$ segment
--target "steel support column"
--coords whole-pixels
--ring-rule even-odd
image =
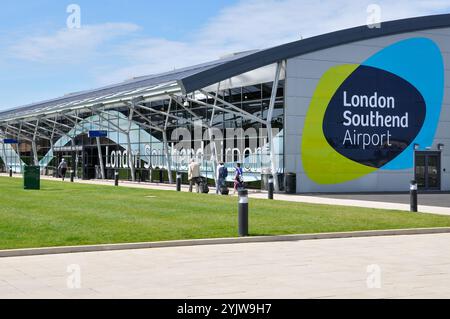
[[[171,168],[172,164],[171,157],[169,154],[169,146],[167,137],[167,133],[165,130],[163,133],[164,152],[166,158],[168,170],[168,176],[170,185],[171,184],[173,184],[172,167]]]
[[[277,65],[275,77],[273,84],[272,92],[269,107],[267,118],[267,122],[266,126],[267,128],[270,148],[271,170],[272,174],[274,177],[274,188],[276,192],[280,191],[279,181],[277,177],[277,168],[278,170],[277,160],[275,152],[274,135],[273,137],[272,122],[274,109],[275,105],[279,82],[281,74],[282,65],[283,61],[279,61]]]
[[[130,135],[134,111],[134,107],[130,107],[130,114],[129,114],[127,134],[126,133],[127,142],[128,164],[131,171],[132,179],[133,182],[137,181],[136,180],[136,174],[133,156],[131,146],[131,140]]]
[[[22,124],[20,124],[19,128],[19,132],[17,134],[17,139],[18,143],[16,144],[17,150],[17,154],[19,159],[20,171],[22,174],[23,172],[23,167],[21,159],[20,144],[20,136],[22,129]],[[17,165],[16,166],[17,168]]]
[[[38,133],[39,120],[37,120],[36,123],[35,131],[33,137],[32,144],[33,156],[34,160],[34,164],[35,166],[39,166],[39,161],[38,157],[36,141],[36,137]]]
[[[6,174],[8,172],[10,168],[8,164],[8,160],[6,152],[6,147],[4,143],[2,143],[2,153],[5,166],[5,170]]]
[[[213,174],[216,187],[217,187],[217,172],[218,162],[217,149],[215,141],[212,140],[212,128],[214,121],[215,112],[215,108],[212,108],[212,113],[210,122],[208,128],[208,133],[210,142],[210,146],[213,157]],[[220,81],[217,86],[217,90],[216,94],[214,98],[214,106],[217,106],[217,102],[218,102],[217,98],[220,90]]]
[[[169,122],[169,117],[171,110],[173,99],[174,98],[170,97],[169,104],[167,112],[167,114],[164,126],[163,135],[164,149],[168,167],[169,183],[171,184],[173,183],[172,170],[172,154],[169,154],[169,147],[167,135],[167,129]]]
[[[98,153],[99,160],[101,172],[101,177],[104,181],[106,178],[105,173],[105,169],[103,159],[102,150],[101,146],[100,139],[99,137],[96,137],[96,141],[97,145]]]
[[[128,163],[131,173],[132,181],[135,182],[136,180],[135,168],[134,163],[131,147],[130,131],[131,131],[132,120],[134,112],[134,108],[133,106],[129,107],[130,111],[130,112],[128,120],[128,129],[125,131],[119,127],[119,126],[114,123],[113,123],[101,113],[101,112],[94,108],[89,109],[99,117],[99,121],[98,125],[101,127],[104,126],[100,123],[100,119],[101,119],[105,121],[113,127],[115,127],[117,130],[125,135],[127,139],[127,143]]]

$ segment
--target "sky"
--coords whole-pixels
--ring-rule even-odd
[[[0,110],[58,97],[66,94],[120,82],[139,76],[159,73],[216,59],[231,53],[255,49],[262,49],[328,32],[366,24],[369,15],[368,8],[372,3],[380,6],[381,21],[433,14],[450,13],[450,0],[254,0],[126,0],[2,0],[0,8]]]

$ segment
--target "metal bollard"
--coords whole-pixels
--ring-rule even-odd
[[[418,187],[417,182],[416,180],[412,180],[410,186],[410,198],[411,212],[418,212]]]
[[[74,183],[75,173],[74,171],[71,171],[70,180],[71,183]]]
[[[117,171],[115,171],[115,186],[119,186],[119,172]]]
[[[270,176],[268,180],[268,198],[269,200],[273,200],[274,198],[274,180],[273,176]]]
[[[181,192],[182,177],[181,174],[178,173],[177,175],[176,182],[176,188],[177,192]]]
[[[10,168],[9,173],[9,177],[12,177],[13,176],[13,172],[12,168]]]
[[[246,190],[240,190],[239,193],[239,205],[238,209],[239,217],[238,215],[239,229],[239,236],[241,237],[245,237],[249,235],[249,231],[248,210],[249,207],[248,202],[248,191]]]

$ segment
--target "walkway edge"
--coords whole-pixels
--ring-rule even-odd
[[[204,239],[155,242],[141,243],[117,244],[78,246],[55,247],[27,249],[7,250],[0,250],[0,258],[17,257],[45,255],[109,251],[144,249],[179,247],[211,245],[220,245],[250,243],[257,243],[280,242],[327,239],[359,238],[364,237],[389,236],[421,235],[450,233],[450,227],[444,228],[405,229],[395,230],[363,231],[334,233],[305,234],[295,235],[267,236],[236,238]]]

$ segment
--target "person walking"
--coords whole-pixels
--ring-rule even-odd
[[[217,168],[216,177],[216,194],[222,194],[222,188],[224,188],[225,187],[226,179],[228,176],[228,170],[225,166],[223,162],[220,162]]]
[[[240,164],[238,162],[235,168],[234,187],[234,194],[236,194],[236,193],[239,189],[244,187],[243,169],[242,169]]]
[[[65,176],[67,171],[68,166],[67,163],[64,158],[63,158],[61,162],[58,167],[58,171],[60,172],[60,176],[61,176],[63,181],[65,180]]]
[[[189,192],[192,192],[193,190],[193,185],[196,184],[196,189],[198,194],[199,192],[199,188],[200,170],[200,166],[193,158],[189,166],[188,173],[188,177],[190,184],[189,188]]]

